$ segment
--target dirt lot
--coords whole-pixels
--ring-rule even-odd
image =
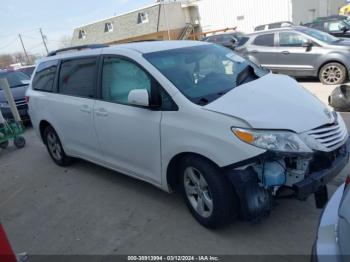
[[[254,225],[244,222],[238,221],[228,228],[217,231],[210,231],[200,226],[190,215],[178,194],[168,194],[144,183],[84,161],[80,161],[68,168],[57,167],[50,159],[44,146],[30,128],[26,134],[27,146],[21,150],[10,149],[0,152],[0,221],[3,223],[16,252],[26,252],[30,254],[236,254],[309,254],[315,237],[315,232],[321,211],[316,209],[312,196],[305,203],[294,200],[281,200],[270,216],[260,224]],[[305,87],[318,94],[323,100],[332,89],[315,82],[301,82]],[[330,185],[331,192],[343,181],[343,175]],[[348,114],[343,115],[348,120]]]

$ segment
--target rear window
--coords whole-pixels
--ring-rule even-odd
[[[265,35],[260,35],[256,37],[253,43],[254,45],[261,46],[274,46],[274,34],[263,34]]]
[[[97,66],[97,57],[81,58],[72,60],[62,61],[59,78],[59,93],[63,94],[76,96],[83,97],[93,97],[96,82]]]
[[[58,63],[57,59],[52,61],[49,61],[39,64],[33,80],[32,86],[34,90],[44,91],[48,92],[52,92],[53,91],[54,81],[57,69]]]
[[[1,73],[0,76],[6,78],[10,87],[13,88],[21,86],[28,85],[29,83],[30,78],[25,74],[21,72],[18,72],[15,71],[11,72]]]

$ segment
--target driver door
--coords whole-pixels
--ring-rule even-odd
[[[300,33],[294,32],[285,31],[278,34],[278,45],[276,48],[277,54],[276,52],[277,59],[279,66],[279,72],[289,75],[298,76],[308,76],[316,74],[316,61],[318,57],[322,54],[322,50],[317,44],[313,44],[313,46],[307,47],[305,45],[309,40],[307,37]]]
[[[101,100],[96,102],[94,116],[95,122],[95,126],[99,142],[104,155],[104,160],[108,166],[125,173],[160,184],[161,176],[160,124],[162,112],[128,104],[128,96],[130,91],[136,89],[142,89],[147,90],[150,95],[153,83],[151,76],[141,67],[136,63],[126,58],[115,56],[105,56],[103,59],[103,67],[101,83]]]

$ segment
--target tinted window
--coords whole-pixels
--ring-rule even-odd
[[[327,27],[329,32],[332,32],[341,31],[342,27],[346,26],[345,25],[345,24],[339,21],[335,21],[333,22],[329,22]]]
[[[282,46],[298,47],[302,47],[305,42],[307,42],[307,39],[303,36],[299,34],[291,32],[283,32],[279,34],[279,45]]]
[[[311,24],[311,28],[312,28],[323,31],[324,29],[324,24],[322,23],[313,23],[315,24]]]
[[[61,67],[59,78],[59,93],[76,96],[85,97],[93,97],[94,93],[94,89],[96,80],[97,64],[97,58],[83,58],[81,59],[77,59],[65,61],[62,62]]]
[[[223,35],[222,37],[222,41],[223,43],[227,43],[232,42],[232,43],[236,42],[235,38],[229,35]]]
[[[50,61],[39,64],[35,75],[32,83],[33,89],[43,91],[52,92],[58,63],[57,59],[52,61]]]
[[[256,37],[253,43],[254,45],[263,46],[274,46],[274,34],[263,34],[265,35],[260,35]]]
[[[15,72],[17,71],[12,72],[1,73],[0,76],[1,77],[5,77],[7,80],[10,87],[11,88],[27,85],[29,84],[29,82],[30,78],[25,74],[21,72]]]
[[[102,97],[104,100],[123,104],[128,104],[128,96],[131,90],[138,89],[143,89],[147,90],[150,95],[151,93],[152,80],[149,75],[140,67],[134,63],[124,59],[112,57],[110,58],[105,58],[103,66],[102,87]]]
[[[257,27],[256,26],[255,31],[261,31],[265,29],[265,25],[262,25]]]
[[[270,24],[269,27],[269,29],[273,29],[280,28],[281,27],[281,23],[273,23],[275,24]]]

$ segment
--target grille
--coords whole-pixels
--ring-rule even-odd
[[[320,127],[313,129],[312,130],[308,132],[308,135],[312,137],[317,143],[321,145],[328,151],[330,151],[336,148],[342,144],[346,138],[348,133],[347,129],[346,129],[345,125],[340,125],[339,123],[335,122],[335,123],[324,125]]]

